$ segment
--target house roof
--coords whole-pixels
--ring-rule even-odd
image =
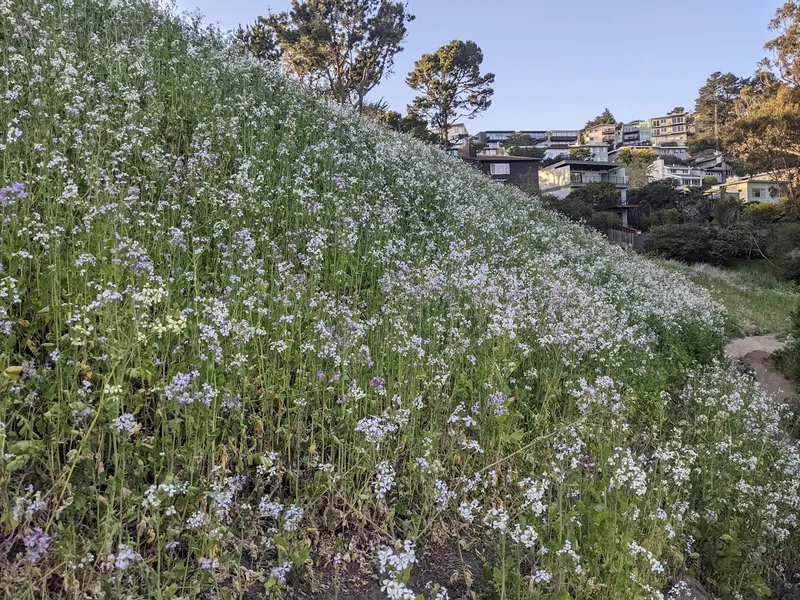
[[[540,162],[541,158],[514,156],[479,156],[477,157],[462,157],[464,161],[485,162]]]

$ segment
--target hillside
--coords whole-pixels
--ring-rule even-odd
[[[0,591],[16,598],[70,597],[224,598],[311,593],[326,599],[373,575],[390,598],[459,596],[469,588],[485,598],[666,598],[687,573],[723,598],[791,594],[797,581],[800,457],[781,431],[779,412],[747,377],[721,361],[726,314],[702,288],[569,223],[519,191],[498,187],[460,161],[321,100],[265,66],[243,56],[217,33],[136,0],[0,0],[0,151],[0,345]],[[465,563],[427,588],[418,578],[426,548],[445,548]]]

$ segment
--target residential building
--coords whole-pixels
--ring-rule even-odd
[[[542,192],[548,193],[560,198],[564,198],[572,191],[593,182],[612,182],[620,192],[620,204],[625,204],[627,197],[627,180],[624,176],[619,174],[620,165],[615,163],[566,159],[559,162],[540,169],[539,174],[539,186]]]
[[[449,144],[448,153],[456,155],[463,155],[468,153],[469,145],[469,132],[464,124],[459,123],[451,125],[448,129],[448,138]],[[435,134],[439,130],[433,130]]]
[[[579,142],[580,136],[580,130],[549,130],[547,133],[546,144],[548,148],[553,147],[568,147]]]
[[[715,150],[708,150],[689,157],[689,163],[696,168],[702,170],[705,176],[714,176],[720,183],[724,182],[733,175],[733,167],[726,162],[722,152]]]
[[[503,144],[512,134],[529,135],[534,141],[534,145],[544,147],[547,142],[547,131],[543,130],[526,130],[522,131],[506,130],[496,130],[492,131],[481,131],[475,136],[478,142],[486,146],[479,154],[489,156],[505,155],[505,151]]]
[[[540,159],[536,158],[509,156],[476,156],[463,159],[491,177],[496,182],[502,184],[526,184],[538,186],[538,167]]]
[[[622,125],[618,125],[615,131],[615,148],[626,146],[636,146],[647,145],[651,143],[651,132],[648,120],[636,120]]]
[[[705,193],[714,199],[723,196],[737,198],[743,204],[760,202],[775,203],[781,198],[785,196],[785,184],[777,180],[771,174],[759,174],[751,176],[728,178],[724,183],[710,187]]]
[[[653,145],[672,145],[685,146],[687,142],[688,126],[688,113],[679,113],[660,117],[651,118],[649,122],[651,138]]]
[[[612,124],[600,124],[585,129],[584,132],[585,141],[590,144],[604,144],[607,146],[613,146],[615,139],[616,125]]]
[[[664,180],[669,178],[677,180],[679,186],[684,187],[701,187],[704,175],[702,171],[687,165],[672,165],[666,164],[664,158],[660,158],[653,162],[648,171],[648,175],[651,180]]]
[[[619,147],[608,152],[608,160],[615,163],[620,152],[626,147],[631,149],[652,150],[660,157],[670,155],[685,160],[688,155],[688,149],[684,146],[665,146],[643,145],[636,146],[629,146]]]

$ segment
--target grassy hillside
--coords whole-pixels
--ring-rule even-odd
[[[16,598],[65,597],[229,598],[312,590],[327,599],[365,573],[376,575],[391,598],[456,596],[468,587],[487,598],[667,598],[684,572],[702,580],[721,597],[763,598],[773,589],[792,594],[799,544],[796,530],[800,461],[779,430],[777,412],[751,383],[720,362],[724,315],[721,307],[685,277],[616,248],[545,210],[528,196],[496,186],[457,160],[329,105],[225,45],[219,35],[133,0],[0,0],[0,263],[0,591]],[[413,574],[445,558],[437,553],[418,564],[426,547],[474,557],[427,589]]]
[[[671,261],[659,261],[663,266],[679,271],[696,283],[707,289],[711,296],[725,307],[735,328],[753,330],[763,334],[774,333],[785,335],[791,326],[790,316],[800,301],[797,286],[778,277],[770,264],[765,261],[749,260],[736,263],[730,267],[718,268],[710,265],[700,264],[689,267],[683,264]]]

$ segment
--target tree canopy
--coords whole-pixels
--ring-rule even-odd
[[[587,122],[584,129],[587,129],[594,126],[604,124],[616,124],[617,122],[614,116],[608,108],[605,108],[604,111],[594,118],[588,121]]]
[[[510,155],[515,156],[520,156],[538,158],[543,157],[546,149],[535,147],[536,142],[530,134],[513,133],[503,142],[503,146]]]
[[[431,54],[425,54],[415,62],[415,69],[408,74],[406,81],[411,88],[420,93],[409,107],[409,112],[431,123],[440,133],[441,144],[447,145],[447,132],[450,126],[459,119],[466,118],[471,119],[491,106],[491,98],[494,92],[491,86],[495,78],[493,73],[480,73],[484,54],[474,41],[454,40]]]
[[[761,63],[778,71],[779,80],[770,72],[759,73],[741,92],[741,97],[735,102],[735,118],[730,121],[724,132],[725,147],[745,162],[745,168],[750,172],[766,171],[787,185],[790,208],[796,218],[800,218],[800,4],[790,0],[777,10],[776,17],[770,22],[770,30],[779,32],[778,36],[764,46],[771,54]]]
[[[617,159],[618,163],[624,164],[629,187],[632,191],[643,187],[649,182],[648,169],[657,158],[656,152],[651,149],[633,149],[625,147],[621,150]]]
[[[383,78],[392,72],[395,55],[403,49],[401,45],[407,34],[406,24],[414,19],[404,3],[387,0],[292,0],[290,10],[259,18],[253,26],[237,31],[237,37],[255,55],[264,58],[280,57],[287,70],[308,84],[323,89],[339,102],[352,105],[361,111],[367,94],[378,85]]]

